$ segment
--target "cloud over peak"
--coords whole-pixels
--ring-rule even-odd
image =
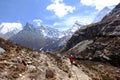
[[[42,22],[42,20],[40,19],[34,19],[33,22],[34,22],[38,25],[36,26],[40,26]]]
[[[80,2],[84,5],[88,6],[92,6],[96,8],[96,9],[100,11],[102,9],[107,6],[111,6],[116,5],[120,2],[120,0],[80,0]]]
[[[64,5],[63,0],[52,0],[52,4],[48,5],[46,9],[54,12],[56,16],[60,17],[59,18],[63,17],[69,13],[73,13],[73,12],[76,8],[65,4]]]

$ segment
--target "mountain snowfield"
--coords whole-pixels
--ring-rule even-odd
[[[79,21],[75,21],[74,25],[69,29],[65,31],[63,31],[63,33],[65,36],[69,36],[67,35],[72,36],[74,32],[76,32],[79,28],[80,30],[80,26],[81,28],[84,24]]]
[[[98,14],[95,18],[92,23],[96,23],[101,21],[103,18],[104,17],[115,7],[113,6],[109,7],[104,7]]]
[[[8,39],[19,32],[20,31],[21,31],[23,26],[22,25],[21,23],[17,23],[15,22],[11,23],[7,22],[2,22],[0,25],[0,37],[5,38],[3,39]]]
[[[16,22],[12,23],[4,22],[0,24],[0,33],[5,34],[9,32],[14,32],[15,34],[18,33],[21,29],[22,31],[22,24],[20,23],[14,23]]]

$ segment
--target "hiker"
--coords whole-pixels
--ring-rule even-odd
[[[71,64],[73,64],[74,59],[73,55],[70,55],[70,59],[69,57]]]

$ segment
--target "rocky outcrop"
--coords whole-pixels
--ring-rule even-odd
[[[115,37],[119,36],[120,38],[120,19],[115,19],[117,20],[114,20],[101,29],[101,32],[98,34],[105,36],[117,36]]]
[[[119,37],[113,38],[105,38],[101,37],[101,38],[96,39],[96,41],[89,45],[88,45],[86,49],[80,52],[78,56],[82,59],[93,60],[94,61],[107,62],[113,65],[113,66],[117,66],[120,67],[120,38]]]

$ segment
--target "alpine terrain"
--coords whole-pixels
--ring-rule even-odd
[[[75,22],[75,24],[71,27],[73,28],[71,28],[66,31],[59,31],[56,29],[45,26],[33,26],[32,24],[28,23],[26,23],[25,27],[23,29],[13,36],[12,36],[8,39],[10,40],[21,45],[25,46],[34,50],[41,50],[41,49],[45,51],[52,51],[63,48],[66,43],[69,38],[70,40],[70,38],[75,31],[79,29],[82,25],[77,22]]]
[[[0,80],[120,80],[120,2],[116,7],[99,22],[88,25],[83,26],[78,29],[70,38],[71,39],[65,39],[67,40],[66,45],[64,45],[62,49],[60,49],[55,52],[45,52],[40,48],[42,48],[49,45],[47,44],[52,44],[52,43],[48,41],[52,40],[54,44],[59,39],[55,37],[59,35],[60,34],[53,34],[52,30],[49,34],[48,32],[49,36],[45,36],[46,33],[47,35],[47,31],[44,31],[47,27],[39,26],[33,27],[33,25],[28,23],[26,25],[23,30],[19,32],[9,40],[5,40],[1,38],[0,39]],[[72,54],[73,56],[73,63],[71,63],[69,59]],[[59,42],[64,41],[62,37]],[[39,49],[39,51],[31,50],[33,49]],[[51,36],[52,35],[54,35],[54,41]],[[25,45],[23,46],[18,44],[19,43]],[[40,28],[44,28],[42,30],[42,32]],[[24,46],[30,46],[28,48]],[[45,32],[45,34],[41,34],[44,33]]]

